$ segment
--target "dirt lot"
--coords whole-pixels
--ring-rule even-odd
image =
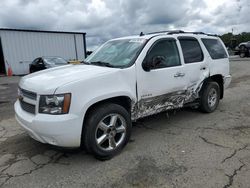
[[[250,59],[244,59],[232,58],[231,63],[231,72],[233,76],[233,81],[230,87],[225,93],[225,97],[221,102],[216,112],[211,114],[203,114],[195,110],[185,109],[169,113],[169,116],[165,113],[148,118],[134,124],[133,133],[131,141],[121,154],[109,161],[101,162],[79,150],[65,150],[41,144],[33,140],[19,127],[14,118],[13,105],[16,95],[17,78],[8,79],[0,77],[0,187],[117,187],[178,187],[202,188],[219,187],[223,188],[234,187],[240,187],[245,188],[250,186],[250,63]]]

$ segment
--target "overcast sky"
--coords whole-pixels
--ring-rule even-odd
[[[180,29],[188,31],[200,31],[219,34],[227,32],[231,32],[233,27],[235,33],[246,31],[250,31],[250,0],[156,0],[0,0],[0,27],[9,28],[35,29],[46,30],[79,31],[87,32],[87,48],[92,50],[97,46],[109,39],[116,37],[138,34],[142,31],[149,32],[163,30]]]

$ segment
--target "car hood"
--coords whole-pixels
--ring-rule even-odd
[[[67,66],[62,66],[41,71],[25,76],[20,80],[19,86],[24,89],[30,91],[35,92],[39,94],[53,94],[57,88],[66,84],[77,81],[81,80],[85,80],[93,78],[95,78],[104,74],[108,74],[119,70],[120,69],[113,68],[103,67],[91,65],[65,65]]]

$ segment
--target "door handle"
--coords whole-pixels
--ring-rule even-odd
[[[185,73],[181,73],[179,72],[174,75],[175,78],[180,77],[184,77],[185,75]]]
[[[206,70],[208,68],[206,67],[201,67],[200,70]]]

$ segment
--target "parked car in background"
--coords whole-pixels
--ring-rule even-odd
[[[239,44],[236,48],[236,52],[237,50],[239,55],[241,55],[239,56],[243,58],[250,55],[250,41],[246,42],[244,42]]]
[[[55,67],[65,65],[69,64],[68,63],[66,60],[60,57],[39,57],[34,60],[33,61],[30,65],[30,70],[29,68],[30,73],[36,72],[42,70]]]

